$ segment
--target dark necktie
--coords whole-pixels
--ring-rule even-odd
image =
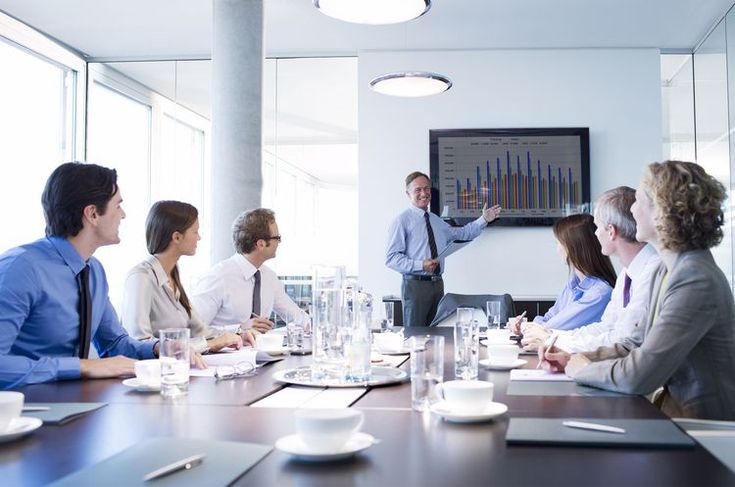
[[[427,230],[428,238],[429,245],[431,254],[431,259],[436,259],[438,255],[436,243],[434,234],[430,222],[430,217],[428,212],[425,212],[424,217]],[[434,271],[434,274],[440,274],[441,270],[438,264]]]
[[[89,272],[90,268],[87,264],[79,274],[79,313],[80,321],[79,344],[79,356],[82,360],[88,358],[91,339],[92,315],[92,302],[89,287]]]
[[[260,316],[261,299],[260,286],[261,288],[260,272],[261,271],[257,270],[254,275],[253,299],[252,300],[252,314]]]
[[[631,279],[626,273],[625,277],[623,293],[623,307],[626,308],[630,300],[630,293]]]

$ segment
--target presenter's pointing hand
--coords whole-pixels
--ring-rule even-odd
[[[488,224],[496,219],[500,216],[501,208],[499,205],[495,205],[489,208],[488,209],[487,202],[483,205],[482,216]]]

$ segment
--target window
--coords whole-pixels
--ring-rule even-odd
[[[79,117],[78,105],[85,101],[79,96],[78,79],[84,72],[84,63],[65,52],[58,52],[48,40],[28,31],[28,37],[18,36],[29,48],[21,47],[8,38],[0,37],[0,63],[3,67],[3,73],[0,77],[0,131],[3,135],[0,147],[0,206],[6,209],[3,213],[3,228],[13,230],[0,233],[0,252],[14,246],[35,240],[43,236],[45,225],[40,200],[46,179],[58,164],[75,159],[80,142],[76,137],[75,124]],[[4,34],[10,19],[0,18],[0,35]],[[25,30],[16,26],[15,34]],[[52,60],[43,54],[55,56]]]

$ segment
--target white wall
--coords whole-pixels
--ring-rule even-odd
[[[591,172],[591,194],[593,201],[604,190],[624,183],[636,187],[645,164],[661,157],[661,100],[659,51],[654,49],[632,50],[517,50],[406,52],[368,52],[359,54],[359,270],[361,285],[377,296],[400,293],[400,276],[384,266],[384,251],[389,223],[408,204],[403,185],[404,176],[414,170],[429,171],[429,130],[453,128],[500,128],[586,126],[590,128]],[[445,291],[464,293],[510,293],[515,296],[540,297],[556,296],[566,280],[567,272],[556,253],[551,227],[516,228],[491,227],[469,246],[448,259],[445,274]],[[450,76],[454,84],[451,90],[438,96],[415,99],[394,98],[371,92],[367,83],[376,75],[405,68],[434,71]]]

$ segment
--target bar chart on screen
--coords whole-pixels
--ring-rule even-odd
[[[531,219],[544,219],[557,218],[588,209],[588,172],[580,135],[562,134],[520,134],[471,134],[460,136],[450,135],[437,137],[436,151],[438,171],[433,175],[438,186],[442,207],[448,209],[449,217],[470,218],[477,217],[485,202],[489,206],[497,204],[503,208],[503,216]]]

